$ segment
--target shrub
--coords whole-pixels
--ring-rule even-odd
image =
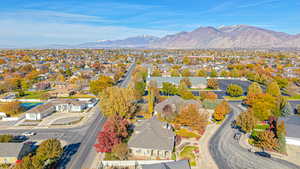
[[[233,97],[237,97],[243,95],[243,91],[242,87],[238,86],[240,85],[231,84],[227,87],[226,92],[227,94]]]

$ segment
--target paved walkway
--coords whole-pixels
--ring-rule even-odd
[[[199,169],[218,169],[218,168],[210,153],[209,148],[209,141],[210,139],[216,131],[220,126],[221,125],[213,124],[209,124],[207,127],[207,128],[204,135],[200,138],[199,143],[199,151],[200,151],[198,160],[197,165]]]
[[[282,159],[300,166],[300,162],[299,158],[300,152],[300,146],[288,145],[287,146],[287,154],[289,155],[285,155],[278,153],[267,151],[266,152],[270,154],[271,154],[272,157]],[[239,142],[241,146],[247,149],[251,148],[252,151],[262,151],[261,149],[253,146],[248,143],[248,136],[244,134],[245,135],[242,135]]]

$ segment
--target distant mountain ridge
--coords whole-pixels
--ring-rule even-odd
[[[196,48],[300,48],[300,35],[291,35],[286,33],[280,32],[264,29],[257,27],[245,25],[235,25],[233,26],[224,26],[219,28],[209,27],[201,27],[193,31],[189,32],[184,32],[173,35],[169,35],[162,38],[150,44],[150,48],[167,48],[172,49],[181,48],[185,49]]]
[[[165,36],[161,38],[152,36],[141,36],[131,37],[121,40],[103,40],[96,42],[90,42],[77,45],[53,45],[49,48],[151,48],[158,49],[156,48],[165,49],[193,49],[197,48],[201,49],[210,48],[222,49],[229,48],[267,48],[300,48],[300,34],[294,35],[289,34],[282,32],[278,32],[253,26],[243,25],[235,25],[231,26],[222,26],[217,28],[208,26],[209,27],[200,27],[190,32],[181,32],[176,34],[170,35]]]

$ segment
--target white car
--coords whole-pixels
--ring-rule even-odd
[[[28,131],[21,134],[22,135],[27,137],[32,136],[36,134],[35,132]]]

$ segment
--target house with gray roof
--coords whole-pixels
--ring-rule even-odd
[[[300,146],[300,116],[298,115],[293,115],[279,119],[284,121],[286,130],[286,142],[287,144]]]
[[[129,147],[133,156],[139,157],[147,159],[171,159],[171,157],[173,150],[175,142],[175,133],[174,133],[172,128],[168,123],[159,121],[155,115],[154,117],[148,120],[141,122],[140,122],[135,126],[134,131],[134,132],[130,138],[128,143],[128,147]]]
[[[183,99],[179,96],[172,96],[167,99],[161,102],[156,105],[155,104],[154,113],[155,115],[163,112],[164,107],[168,105],[170,105],[174,113],[175,112],[179,112],[182,107],[189,104],[195,104],[199,106],[199,108],[201,107],[200,104],[200,102],[195,100],[185,100]]]
[[[141,169],[191,169],[190,164],[189,166],[189,161],[187,160],[178,160],[180,161],[167,162],[163,163],[151,164],[146,164],[141,166]]]
[[[147,79],[147,83],[149,83],[151,81],[156,81],[157,83],[158,88],[162,88],[163,87],[163,83],[167,82],[177,86],[179,86],[181,80],[185,78],[188,78],[190,81],[192,85],[191,86],[192,89],[205,89],[207,86],[207,79],[203,77],[148,77]]]
[[[0,143],[0,164],[11,164],[15,163],[19,160],[20,160],[25,156],[29,154],[32,150],[30,145],[29,144],[19,143]]]

